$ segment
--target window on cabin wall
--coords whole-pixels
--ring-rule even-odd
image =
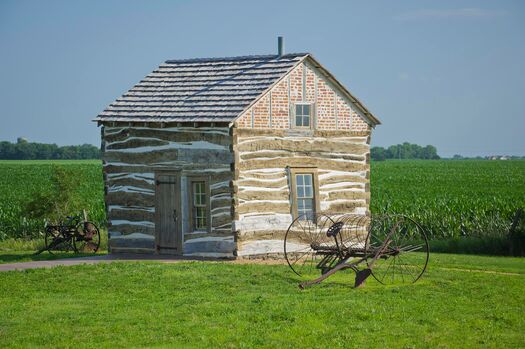
[[[292,124],[294,128],[312,128],[313,124],[313,115],[314,105],[310,103],[298,103],[294,105],[293,116]]]
[[[294,219],[300,217],[304,219],[313,219],[318,211],[319,213],[319,202],[317,171],[315,168],[290,168],[290,174],[292,193],[292,211]]]
[[[313,182],[313,176],[310,172],[305,174],[296,174],[296,183],[297,201],[297,205],[298,215],[301,216],[303,215],[311,219],[315,215],[314,205]]]
[[[193,231],[209,231],[210,226],[209,207],[209,192],[208,181],[204,179],[200,179],[190,178],[190,214],[191,226]]]

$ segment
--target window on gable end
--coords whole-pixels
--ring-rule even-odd
[[[313,120],[313,105],[308,103],[297,103],[295,105],[293,126],[297,128],[312,128]]]

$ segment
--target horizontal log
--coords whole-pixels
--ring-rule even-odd
[[[220,227],[224,225],[232,222],[232,217],[229,211],[225,214],[222,214],[218,216],[214,217],[212,217],[212,228],[215,227]]]
[[[228,231],[214,230],[212,227],[212,230],[209,234],[208,232],[188,233],[184,234],[184,241],[193,240],[193,239],[211,237],[226,237],[233,236],[232,232],[230,231],[232,230]]]
[[[288,179],[289,178],[286,177],[275,180],[269,181],[265,181],[254,179],[241,179],[237,181],[236,182],[237,186],[241,189],[244,187],[250,187],[273,188],[280,188],[284,187],[288,185]]]
[[[226,181],[231,181],[233,178],[233,174],[229,168],[225,168],[221,166],[223,171],[218,172],[212,170],[213,165],[210,165],[208,170],[206,167],[202,168],[198,168],[197,166],[188,166],[184,167],[184,174],[190,176],[209,176],[211,180],[210,184]]]
[[[282,202],[277,203],[271,202],[253,202],[247,201],[249,202],[239,203],[235,211],[237,214],[256,213],[254,212],[260,213],[264,212],[281,213],[290,213],[290,204],[287,202]]]
[[[260,230],[256,231],[243,231],[240,235],[239,233],[238,241],[241,245],[244,242],[258,240],[284,240],[287,230]]]
[[[102,167],[105,174],[120,173],[134,173],[138,174],[143,173],[150,173],[155,171],[166,170],[174,171],[183,170],[188,174],[203,176],[206,175],[211,175],[216,182],[233,178],[233,174],[228,166],[227,168],[225,164],[193,164],[185,162],[181,163],[176,162],[171,164],[141,165],[134,166],[130,164],[123,164],[118,162],[116,163],[108,163]]]
[[[121,130],[104,136],[104,140],[109,143],[124,141],[132,137],[155,138],[162,141],[184,143],[200,141],[207,141],[218,145],[227,146],[232,145],[232,137],[228,134],[230,130],[218,128],[216,129],[172,128],[168,129],[142,128],[135,128],[124,128]]]
[[[328,200],[328,201],[344,199],[353,200],[361,200],[370,199],[370,194],[369,192],[359,191],[343,191],[335,189],[334,191],[328,193],[328,197],[327,198],[323,198],[324,195],[322,193],[321,196],[322,200]]]
[[[197,163],[208,164],[230,164],[233,160],[232,153],[228,150],[198,149],[164,149],[160,150],[152,150],[144,153],[140,152],[107,151],[103,153],[103,160],[107,162],[118,162],[130,164],[146,164],[150,165],[165,162],[177,162],[182,165],[186,162],[193,164]]]
[[[340,183],[344,182],[361,183],[368,183],[368,179],[364,177],[352,175],[333,175],[328,177],[320,174],[319,177],[319,181],[321,186],[329,184]]]
[[[133,153],[113,151],[103,153],[103,160],[107,162],[118,162],[130,164],[140,164],[145,165],[157,163],[162,162],[171,162],[179,160],[178,155],[178,149],[167,149],[163,150],[151,151],[146,154],[142,153]]]
[[[155,197],[156,196],[133,192],[109,192],[105,197],[106,205],[134,206],[147,207],[154,207],[155,203]]]
[[[150,183],[146,181],[134,178],[127,177],[124,177],[120,178],[111,178],[107,180],[107,184],[110,186],[130,186],[139,188],[143,189],[147,189],[154,190],[155,188],[154,184]]]
[[[360,183],[361,184],[354,183],[352,184],[345,184],[335,187],[326,188],[320,187],[319,190],[321,192],[327,193],[335,191],[343,190],[348,189],[365,189],[364,184]]]
[[[245,169],[241,172],[239,174],[239,179],[241,180],[262,179],[280,179],[287,176],[287,173],[284,168],[275,171],[269,172],[265,172],[261,171],[257,172],[248,172],[249,169]]]
[[[329,152],[323,152],[293,151],[255,151],[257,152],[252,152],[240,154],[240,161],[253,159],[266,158],[264,159],[293,157],[304,156],[314,157],[322,159],[338,159],[354,161],[366,161],[366,156],[363,154],[345,154]]]
[[[118,220],[141,221],[148,221],[155,222],[155,212],[153,212],[137,209],[124,209],[114,208],[109,211],[108,218],[110,220]]]
[[[260,139],[254,139],[250,141],[244,141],[235,147],[243,156],[242,152],[251,152],[263,150],[278,150],[294,152],[332,152],[349,154],[363,156],[369,151],[369,147],[366,143],[358,144],[355,142],[349,142],[337,140],[325,139],[287,139],[264,138]]]
[[[328,207],[322,212],[331,213],[329,214],[338,213],[350,213],[357,208],[363,207],[367,207],[365,203],[363,202],[349,201],[347,202],[337,202],[330,204],[328,204]]]
[[[211,197],[228,193],[232,194],[232,188],[231,188],[228,186],[222,186],[217,188],[211,189]]]
[[[306,157],[296,157],[292,158],[264,159],[242,160],[238,167],[242,170],[254,169],[275,168],[273,167],[283,168],[287,166],[294,167],[315,167],[319,169],[325,169],[343,171],[351,171],[351,172],[367,170],[368,166],[367,164],[344,161],[338,161],[326,159]]]
[[[232,204],[232,198],[230,197],[227,197],[216,200],[212,200],[211,203],[211,208],[212,210],[222,208],[230,208]]]
[[[133,224],[119,224],[117,225],[112,225],[109,229],[110,231],[115,232],[119,232],[124,235],[126,235],[134,233],[141,233],[150,235],[154,235],[155,233],[155,227],[137,225]]]
[[[296,135],[298,130],[293,130],[283,129],[279,130],[271,129],[240,128],[234,128],[233,134],[238,136],[239,138],[246,137],[269,136],[275,136],[282,137],[290,135]],[[362,131],[340,130],[313,130],[313,137],[367,137],[370,133],[370,131]]]
[[[116,143],[111,143],[104,148],[108,150],[125,149],[136,148],[140,147],[153,146],[162,146],[167,145],[170,143],[167,141],[151,138],[145,138],[147,139],[139,138],[130,138],[126,140]]]
[[[335,137],[367,137],[372,133],[369,131],[364,131],[342,130],[314,130],[314,137],[326,137],[330,138]]]
[[[241,200],[251,201],[252,200],[289,200],[289,192],[286,188],[286,190],[275,191],[253,190],[238,190],[237,197]]]

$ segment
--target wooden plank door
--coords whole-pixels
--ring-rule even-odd
[[[156,248],[158,253],[167,254],[182,254],[182,237],[181,228],[180,205],[180,193],[181,189],[180,176],[177,172],[171,173],[156,173],[155,177],[156,189],[156,222],[155,226],[156,236]]]

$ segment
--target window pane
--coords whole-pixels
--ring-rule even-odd
[[[308,115],[309,117],[310,113],[310,105],[303,105],[303,115]]]
[[[304,209],[307,210],[312,210],[313,206],[313,199],[302,199],[304,205]]]
[[[309,198],[313,197],[312,188],[311,186],[305,186],[304,195],[304,197],[308,197]]]
[[[194,209],[194,229],[206,229],[206,211],[205,207],[198,207]]]
[[[192,224],[194,230],[206,230],[207,226],[207,218],[206,195],[206,189],[205,182],[201,181],[192,182],[192,196],[193,200],[192,205],[193,220]]]
[[[303,175],[304,177],[304,184],[310,186],[312,185],[312,175],[310,174],[305,174]]]
[[[296,179],[297,183],[298,186],[302,186],[303,184],[303,175],[296,175]]]
[[[312,218],[315,213],[315,207],[313,187],[313,174],[296,174],[296,193],[297,211],[298,215],[304,218]]]
[[[302,126],[302,116],[298,115],[296,115],[296,126]]]
[[[304,187],[305,186],[297,186],[297,197],[300,198],[301,198],[305,196]]]
[[[304,116],[303,121],[302,127],[303,126],[310,126],[310,120],[309,116]]]

